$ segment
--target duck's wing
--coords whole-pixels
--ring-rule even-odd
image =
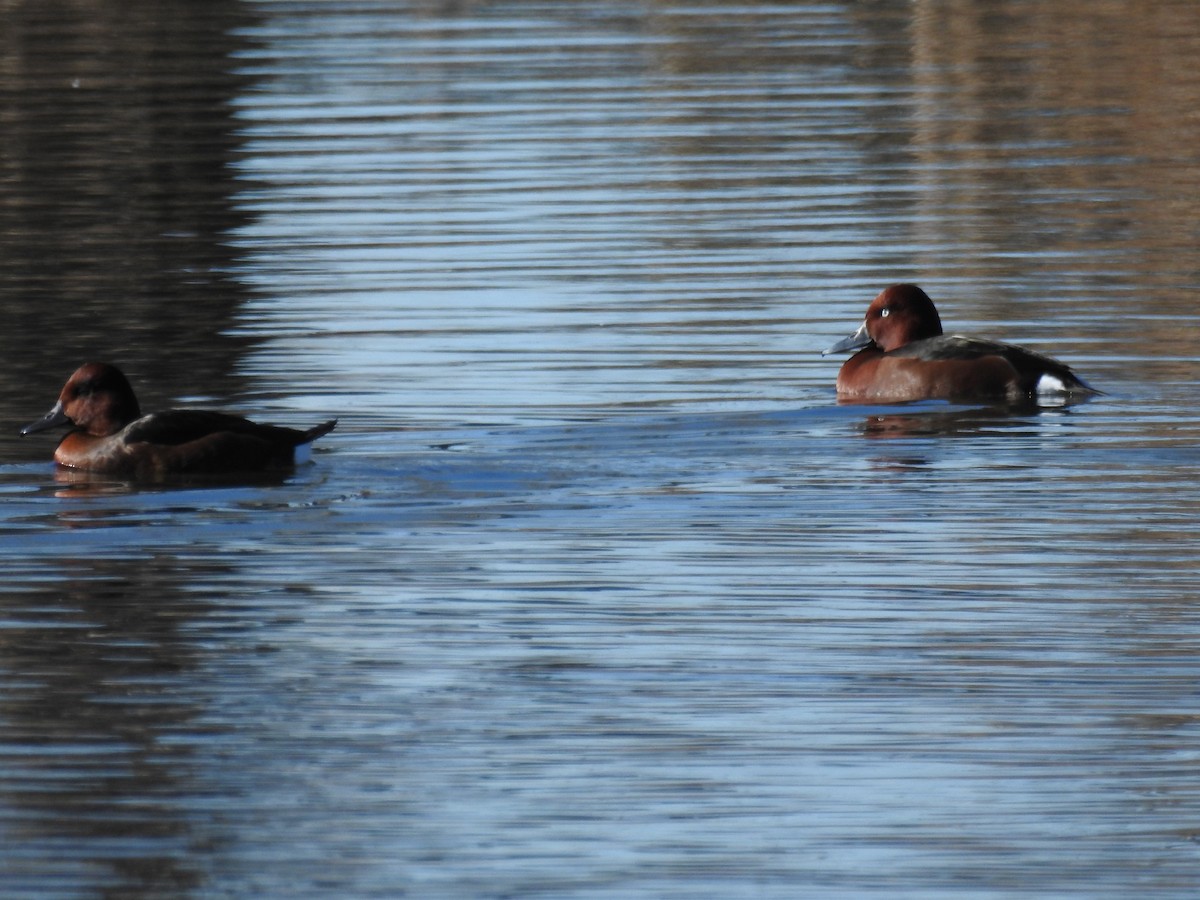
[[[1102,393],[1087,384],[1067,365],[1052,358],[1025,348],[1002,342],[960,335],[943,335],[913,342],[891,352],[889,356],[908,357],[926,360],[972,360],[987,357],[1000,357],[1007,361],[1017,373],[1022,389],[1029,394],[1043,389],[1043,377],[1048,376],[1061,384],[1060,391],[1068,393]]]
[[[136,470],[157,473],[222,472],[249,471],[280,465],[291,465],[297,461],[297,449],[333,429],[336,420],[305,430],[255,423],[241,417],[214,411],[177,409],[147,415],[130,424],[116,437]]]
[[[335,421],[306,431],[280,426],[256,423],[241,417],[216,411],[181,409],[173,409],[144,416],[127,426],[122,435],[124,441],[129,444],[142,442],[160,445],[176,446],[222,434],[248,437],[285,446],[293,446],[310,441],[331,430]]]

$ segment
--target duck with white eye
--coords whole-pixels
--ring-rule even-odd
[[[943,333],[940,318],[931,299],[916,285],[900,284],[884,289],[869,307],[862,324],[855,333],[831,346],[825,353],[857,351],[840,369],[837,381],[838,400],[864,402],[902,402],[924,399],[954,399],[958,400],[1064,402],[1101,393],[1084,382],[1065,364],[1027,349],[1000,342]]]

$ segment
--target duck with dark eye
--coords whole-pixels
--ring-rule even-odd
[[[116,367],[103,363],[87,363],[69,378],[53,408],[42,418],[22,428],[22,435],[62,426],[72,427],[55,450],[54,459],[60,465],[74,469],[140,479],[155,479],[176,474],[211,474],[249,472],[292,465],[306,458],[310,443],[334,429],[335,419],[305,430],[258,423],[230,414],[205,410],[175,409],[143,416],[131,385]]]
[[[1005,343],[956,335],[945,335],[936,308],[926,293],[914,284],[896,284],[882,291],[869,306],[863,323],[855,333],[830,347],[824,354],[858,350],[840,369],[837,379],[837,393],[840,400],[890,403],[926,399],[1005,402],[1052,400],[1059,401],[1101,393],[1084,382],[1067,365],[1033,351]]]

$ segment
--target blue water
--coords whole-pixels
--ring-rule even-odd
[[[1196,879],[1200,504],[1195,355],[1190,350],[1196,167],[1197,31],[1190,4],[1171,2],[1130,20],[1089,4],[982,6],[569,3],[313,3],[182,5],[92,16],[9,11],[0,48],[12,72],[8,153],[0,158],[0,300],[9,316],[0,400],[12,425],[0,464],[0,892],[6,896],[825,897],[1192,896]],[[309,464],[273,481],[145,487],[55,473],[51,438],[14,433],[46,410],[75,364],[98,356],[123,365],[145,406],[215,405],[295,427],[339,417]],[[875,292],[898,279],[925,285],[950,329],[1016,341],[1063,358],[1106,394],[1074,407],[1012,411],[932,402],[896,407],[837,405],[832,386],[840,361],[819,351],[856,327]]]

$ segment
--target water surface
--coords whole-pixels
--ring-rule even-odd
[[[6,314],[0,396],[12,439],[0,442],[0,886],[5,896],[1190,897],[1197,879],[1198,474],[1194,305],[1199,33],[1191,5],[1013,4],[338,3],[334,1],[28,7],[2,13],[4,153],[0,155],[0,301]],[[49,439],[14,434],[48,408],[70,370],[89,357],[121,363],[146,407],[214,405],[297,426],[340,417],[309,466],[264,482],[140,487],[55,473]],[[875,292],[900,279],[922,283],[951,327],[1052,351],[1107,393],[1077,407],[1014,410],[931,403],[894,407],[837,405],[826,347],[856,327]]]

